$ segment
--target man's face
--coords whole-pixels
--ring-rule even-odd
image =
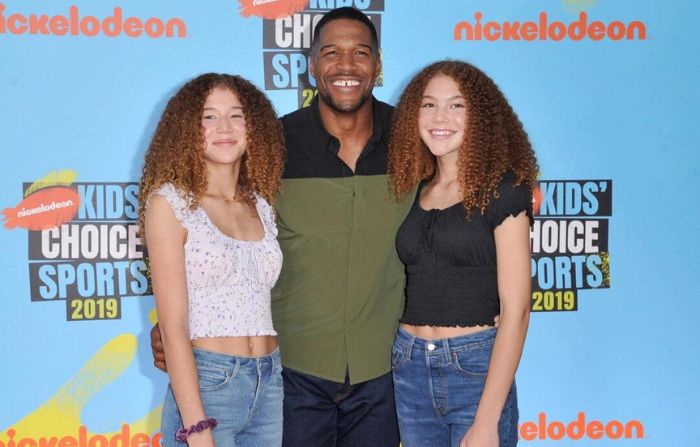
[[[380,64],[378,56],[373,50],[370,30],[361,22],[347,19],[338,19],[325,24],[318,37],[317,48],[311,59],[311,74],[315,77],[320,98],[328,106],[336,112],[345,113],[354,113],[371,97],[373,87],[380,70]]]

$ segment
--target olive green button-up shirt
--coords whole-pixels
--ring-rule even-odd
[[[390,371],[391,347],[404,304],[404,268],[395,250],[395,234],[414,198],[409,196],[399,202],[389,198],[386,175],[386,147],[391,107],[374,100],[374,132],[358,160],[354,173],[338,157],[339,142],[322,128],[317,102],[283,118],[288,155],[282,189],[276,201],[278,237],[284,256],[282,272],[272,294],[273,319],[285,367],[320,378],[343,383],[347,370],[352,384],[376,378]]]

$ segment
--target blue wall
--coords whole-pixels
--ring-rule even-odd
[[[155,305],[144,284],[147,272],[139,244],[133,237],[133,194],[144,152],[166,100],[189,78],[208,71],[239,73],[265,88],[280,114],[294,110],[313,92],[303,54],[307,30],[294,34],[290,26],[309,23],[329,5],[352,3],[367,11],[380,29],[383,52],[383,85],[374,89],[378,98],[393,103],[416,70],[438,58],[460,58],[473,62],[495,78],[521,118],[533,142],[541,167],[543,205],[538,220],[542,228],[591,221],[588,249],[579,254],[571,243],[534,254],[533,260],[553,267],[563,282],[552,286],[547,272],[532,279],[538,303],[518,375],[522,445],[579,445],[577,437],[597,446],[688,446],[697,444],[700,401],[694,382],[700,369],[699,330],[692,318],[700,312],[698,162],[700,102],[697,23],[699,3],[684,0],[667,4],[649,0],[444,0],[436,3],[407,0],[306,1],[295,19],[263,20],[253,5],[242,16],[238,1],[145,0],[50,2],[10,0],[0,3],[0,145],[3,155],[0,202],[8,217],[41,204],[36,200],[65,200],[66,189],[80,192],[79,213],[60,230],[35,231],[42,213],[5,219],[10,228],[1,229],[0,279],[4,286],[0,307],[2,316],[0,446],[32,447],[54,436],[60,447],[106,447],[109,438],[134,446],[158,441],[159,411],[167,377],[152,368],[148,340]],[[25,195],[25,188],[52,172],[59,171],[67,185]],[[589,181],[605,189],[588,196],[575,192]],[[80,237],[98,242],[75,253],[59,248],[80,245]],[[579,213],[575,203],[592,199],[601,206]],[[267,7],[292,6],[300,1],[278,0]],[[576,285],[576,275],[597,277]]]

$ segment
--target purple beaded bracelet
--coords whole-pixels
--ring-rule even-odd
[[[187,429],[183,428],[178,429],[176,433],[176,440],[183,443],[187,441],[188,436],[194,433],[198,433],[210,428],[212,429],[218,425],[218,421],[213,418],[209,418],[200,421],[195,424],[191,426]]]

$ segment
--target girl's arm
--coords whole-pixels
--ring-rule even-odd
[[[530,253],[529,222],[528,215],[523,211],[516,217],[507,217],[494,231],[497,260],[498,289],[500,298],[501,318],[494,344],[483,393],[480,400],[473,425],[467,432],[460,445],[466,447],[473,445],[480,447],[498,447],[498,422],[513,381],[522,352],[529,321],[531,283],[530,268],[531,257]]]
[[[151,198],[145,216],[145,231],[149,256],[153,290],[155,296],[160,329],[171,385],[185,429],[206,418],[201,399],[197,373],[189,334],[187,285],[186,280],[184,246],[186,239],[186,230],[181,226],[169,204],[164,197],[156,195]],[[190,447],[199,446],[205,447],[214,446],[211,430],[206,430],[189,436],[187,441]]]

